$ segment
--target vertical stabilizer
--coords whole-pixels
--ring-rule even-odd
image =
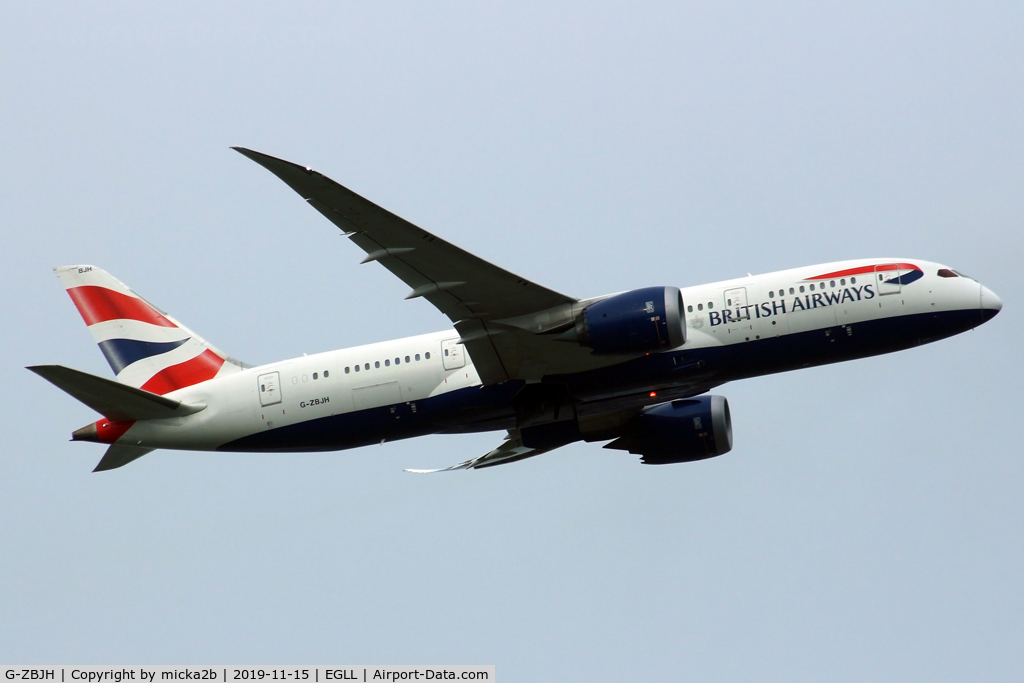
[[[87,265],[58,267],[54,269],[120,383],[160,395],[243,369],[240,362],[230,358],[170,316],[155,307],[102,269]]]

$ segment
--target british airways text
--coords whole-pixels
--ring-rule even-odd
[[[751,319],[752,315],[758,319],[785,313],[830,306],[846,302],[852,302],[872,299],[877,295],[870,284],[860,286],[843,288],[842,290],[818,292],[794,296],[788,300],[783,298],[747,305],[739,306],[732,310],[708,311],[709,321],[711,326]]]

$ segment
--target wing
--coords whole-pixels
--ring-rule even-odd
[[[546,288],[507,271],[477,257],[391,213],[312,169],[244,148],[232,148],[274,173],[367,253],[363,263],[377,261],[412,288],[406,298],[425,297],[454,323],[485,385],[513,379],[539,379],[548,372],[573,372],[605,364],[575,345],[552,342],[553,335],[539,336],[551,331],[565,329],[582,306],[578,300]]]
[[[506,437],[506,441],[488,453],[452,466],[435,469],[407,469],[403,471],[419,474],[425,474],[466,469],[479,469],[514,462],[538,455],[558,447],[540,448],[532,448],[523,445],[522,439],[513,429]]]
[[[290,162],[240,147],[232,148],[269,170],[304,198],[311,205],[336,225],[368,255],[362,262],[377,261],[412,288],[407,298],[424,297],[451,319],[453,323],[468,319],[493,320],[517,317],[577,300],[536,284],[485,261],[414,225],[317,172]]]
[[[576,303],[576,299],[548,289],[485,261],[403,219],[317,172],[290,162],[240,147],[232,148],[271,171],[338,227],[356,244],[368,254],[362,263],[377,261],[412,288],[406,298],[424,297],[455,323],[474,320],[483,322],[519,317],[564,304]]]

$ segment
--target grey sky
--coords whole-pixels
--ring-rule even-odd
[[[1021,458],[1020,259],[1024,250],[1024,5],[1013,3],[528,3],[171,3],[9,4],[0,11],[0,220],[3,232],[5,445],[0,463],[0,662],[13,663],[495,663],[501,680],[1020,680],[1024,674],[1024,463]],[[109,370],[49,267],[82,262],[102,266],[226,351],[254,363],[442,329],[448,321],[379,266],[358,266],[362,253],[269,173],[227,148],[238,144],[309,165],[451,242],[556,290],[581,297],[649,285],[685,285],[845,258],[893,256],[940,260],[977,277],[1004,299],[1004,313],[975,332],[900,354],[727,385],[737,439],[733,453],[706,462],[653,468],[595,445],[574,445],[523,463],[477,472],[413,476],[401,468],[449,465],[490,450],[501,434],[428,438],[339,453],[308,455],[202,454],[158,451],[115,473],[90,474],[103,448],[66,442],[70,432],[96,416],[22,367],[57,362],[109,377]]]

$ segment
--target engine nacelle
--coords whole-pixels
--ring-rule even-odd
[[[630,291],[607,298],[588,306],[577,321],[575,329],[577,342],[599,354],[640,353],[674,348],[683,344],[685,340],[685,321],[681,291],[675,287],[651,287]]]
[[[649,408],[629,423],[623,436],[604,447],[629,451],[642,456],[641,461],[646,464],[665,464],[687,462],[710,458],[729,452],[732,447],[732,434],[731,419],[727,401],[723,396],[712,395],[674,401]]]

